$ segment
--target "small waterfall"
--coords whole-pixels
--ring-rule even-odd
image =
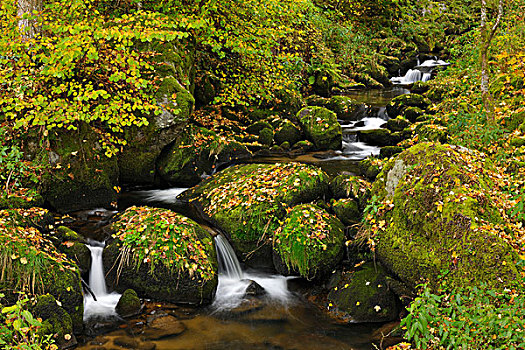
[[[446,62],[442,60],[438,60],[436,56],[434,59],[426,60],[422,63],[420,61],[418,57],[417,61],[417,65],[413,69],[409,69],[404,76],[394,77],[389,80],[394,84],[401,85],[409,85],[419,81],[425,82],[431,79],[431,74],[434,68],[439,67],[447,66],[451,63]]]
[[[223,235],[219,234],[220,235],[215,236],[215,240],[218,258],[219,262],[219,273],[223,274],[227,277],[233,279],[241,280],[243,277],[243,272],[239,262],[232,247]]]
[[[102,255],[104,246],[87,245],[91,253],[92,261],[89,276],[89,286],[97,298],[107,295],[107,291],[102,260]]]
[[[212,306],[215,311],[226,311],[238,307],[243,301],[247,300],[245,294],[246,290],[252,281],[257,283],[267,291],[267,297],[271,300],[277,301],[284,304],[288,302],[292,296],[287,287],[287,280],[294,277],[287,277],[279,275],[274,275],[258,272],[245,272],[243,271],[232,247],[227,240],[222,234],[215,235],[215,240],[219,265],[219,281],[215,299]]]
[[[89,287],[97,298],[96,302],[90,293],[86,293],[84,297],[84,322],[94,317],[103,317],[116,316],[115,307],[119,300],[121,295],[117,293],[112,293],[108,294],[105,279],[102,256],[105,243],[96,241],[89,240],[87,246],[91,252],[91,256],[92,260],[89,275]]]

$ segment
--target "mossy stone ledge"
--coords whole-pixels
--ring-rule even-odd
[[[218,263],[213,239],[211,235],[192,220],[169,210],[149,207],[131,207],[121,214],[113,224],[114,238],[104,249],[103,260],[109,286],[122,293],[127,289],[133,289],[140,297],[176,303],[199,304],[209,304],[213,300],[218,282]]]

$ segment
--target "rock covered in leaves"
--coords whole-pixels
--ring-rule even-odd
[[[247,259],[254,264],[272,265],[270,238],[279,226],[279,220],[284,218],[287,208],[302,202],[309,202],[320,198],[328,188],[328,176],[317,167],[296,163],[276,164],[255,164],[234,166],[216,174],[191,190],[183,194],[179,199],[188,200],[200,207],[230,238],[234,247],[243,259]]]
[[[293,207],[275,233],[274,242],[274,263],[278,272],[284,274],[298,274],[306,279],[322,278],[332,271],[342,258],[343,252],[344,230],[343,226],[339,220],[324,210],[312,204],[304,204]]]
[[[388,278],[382,266],[371,263],[367,263],[355,271],[348,271],[338,272],[331,282],[330,291],[328,295],[329,311],[334,314],[339,318],[343,318],[353,322],[385,322],[397,319],[400,308],[400,301],[390,289],[387,283]]]
[[[385,266],[411,287],[427,280],[436,285],[443,270],[448,272],[445,278],[451,286],[465,286],[482,282],[497,288],[515,281],[517,272],[513,262],[515,255],[507,232],[518,231],[518,227],[513,227],[506,218],[505,208],[509,205],[501,190],[506,185],[501,171],[489,162],[483,154],[462,148],[432,143],[421,143],[405,151],[385,165],[373,186],[372,193],[378,197],[377,212],[367,215],[364,232],[377,256]]]
[[[108,283],[120,292],[132,288],[142,297],[181,303],[204,304],[210,303],[215,295],[218,279],[218,264],[213,239],[210,234],[192,220],[169,210],[146,207],[131,207],[124,212],[112,226],[115,231],[113,241],[104,249],[103,258]]]
[[[338,175],[330,182],[330,187],[332,194],[335,199],[345,198],[349,198],[353,199],[357,201],[361,210],[365,208],[366,204],[370,197],[370,190],[371,184],[367,181],[359,177],[351,175]]]
[[[59,251],[67,255],[72,260],[76,262],[82,273],[87,273],[90,269],[92,259],[90,250],[86,245],[85,239],[77,233],[67,227],[61,226],[56,229],[57,237],[55,243],[58,247]]]
[[[307,107],[302,109],[298,112],[297,117],[307,138],[313,142],[317,149],[322,150],[339,150],[342,146],[342,128],[338,121],[335,113],[323,107]]]
[[[25,290],[38,295],[49,293],[57,301],[55,305],[61,306],[69,315],[72,329],[76,332],[81,331],[82,327],[83,307],[83,297],[79,269],[74,262],[58,251],[51,241],[29,223],[39,223],[47,214],[47,210],[39,208],[30,208],[32,209],[0,210],[0,244],[2,248],[0,252],[0,259],[3,263],[0,284],[0,290],[6,291]],[[14,301],[19,296],[5,292],[8,301]]]

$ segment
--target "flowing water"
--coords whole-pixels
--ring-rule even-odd
[[[389,80],[394,84],[399,85],[409,85],[419,81],[425,82],[431,79],[431,76],[434,69],[438,67],[443,67],[451,64],[440,59],[439,61],[436,57],[433,59],[427,60],[422,63],[420,63],[418,58],[418,63],[413,69],[409,69],[404,76],[394,77]]]
[[[107,290],[103,265],[102,255],[105,243],[89,240],[87,247],[90,249],[92,261],[89,276],[89,286],[96,298],[96,300],[89,292],[85,293],[84,302],[84,322],[92,318],[106,318],[116,316],[115,307],[121,295],[117,293],[108,293]]]

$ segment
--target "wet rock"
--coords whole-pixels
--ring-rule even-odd
[[[139,345],[139,341],[133,338],[124,336],[120,336],[122,337],[118,337],[113,340],[114,345],[130,349],[137,349]]]
[[[266,290],[256,282],[252,280],[248,280],[250,281],[250,283],[245,292],[245,296],[252,297],[257,297],[262,296],[267,294]]]
[[[357,127],[363,127],[365,126],[365,122],[363,121],[359,121],[357,122],[352,126]]]
[[[371,263],[367,263],[357,271],[340,272],[331,285],[328,299],[337,313],[347,314],[353,322],[383,322],[393,320],[397,318],[399,311],[399,301],[393,292],[389,289],[385,272],[381,266]]]
[[[360,141],[371,145],[378,146],[392,146],[398,143],[401,139],[392,133],[387,129],[374,129],[370,130],[364,130],[358,132],[358,137]]]
[[[251,313],[255,312],[264,308],[264,305],[262,301],[258,298],[250,297],[250,298],[243,300],[240,305],[226,312],[228,313],[228,314],[236,316],[244,316]]]
[[[148,328],[146,328],[143,334],[144,337],[149,340],[158,340],[164,338],[180,335],[186,330],[186,326],[181,322],[174,317],[169,315],[155,318],[150,322],[148,322]]]
[[[317,149],[322,150],[339,150],[342,146],[342,130],[341,126],[337,120],[336,114],[325,108],[321,107],[306,107],[298,112],[297,117],[301,125],[302,130],[306,134],[307,138],[313,142]]]
[[[402,131],[408,127],[411,124],[410,121],[402,117],[397,117],[392,119],[388,120],[385,127],[389,130],[393,132],[397,132]]]
[[[139,313],[141,309],[141,304],[140,300],[135,291],[131,289],[126,289],[120,298],[114,310],[122,317],[129,317],[135,315]]]

